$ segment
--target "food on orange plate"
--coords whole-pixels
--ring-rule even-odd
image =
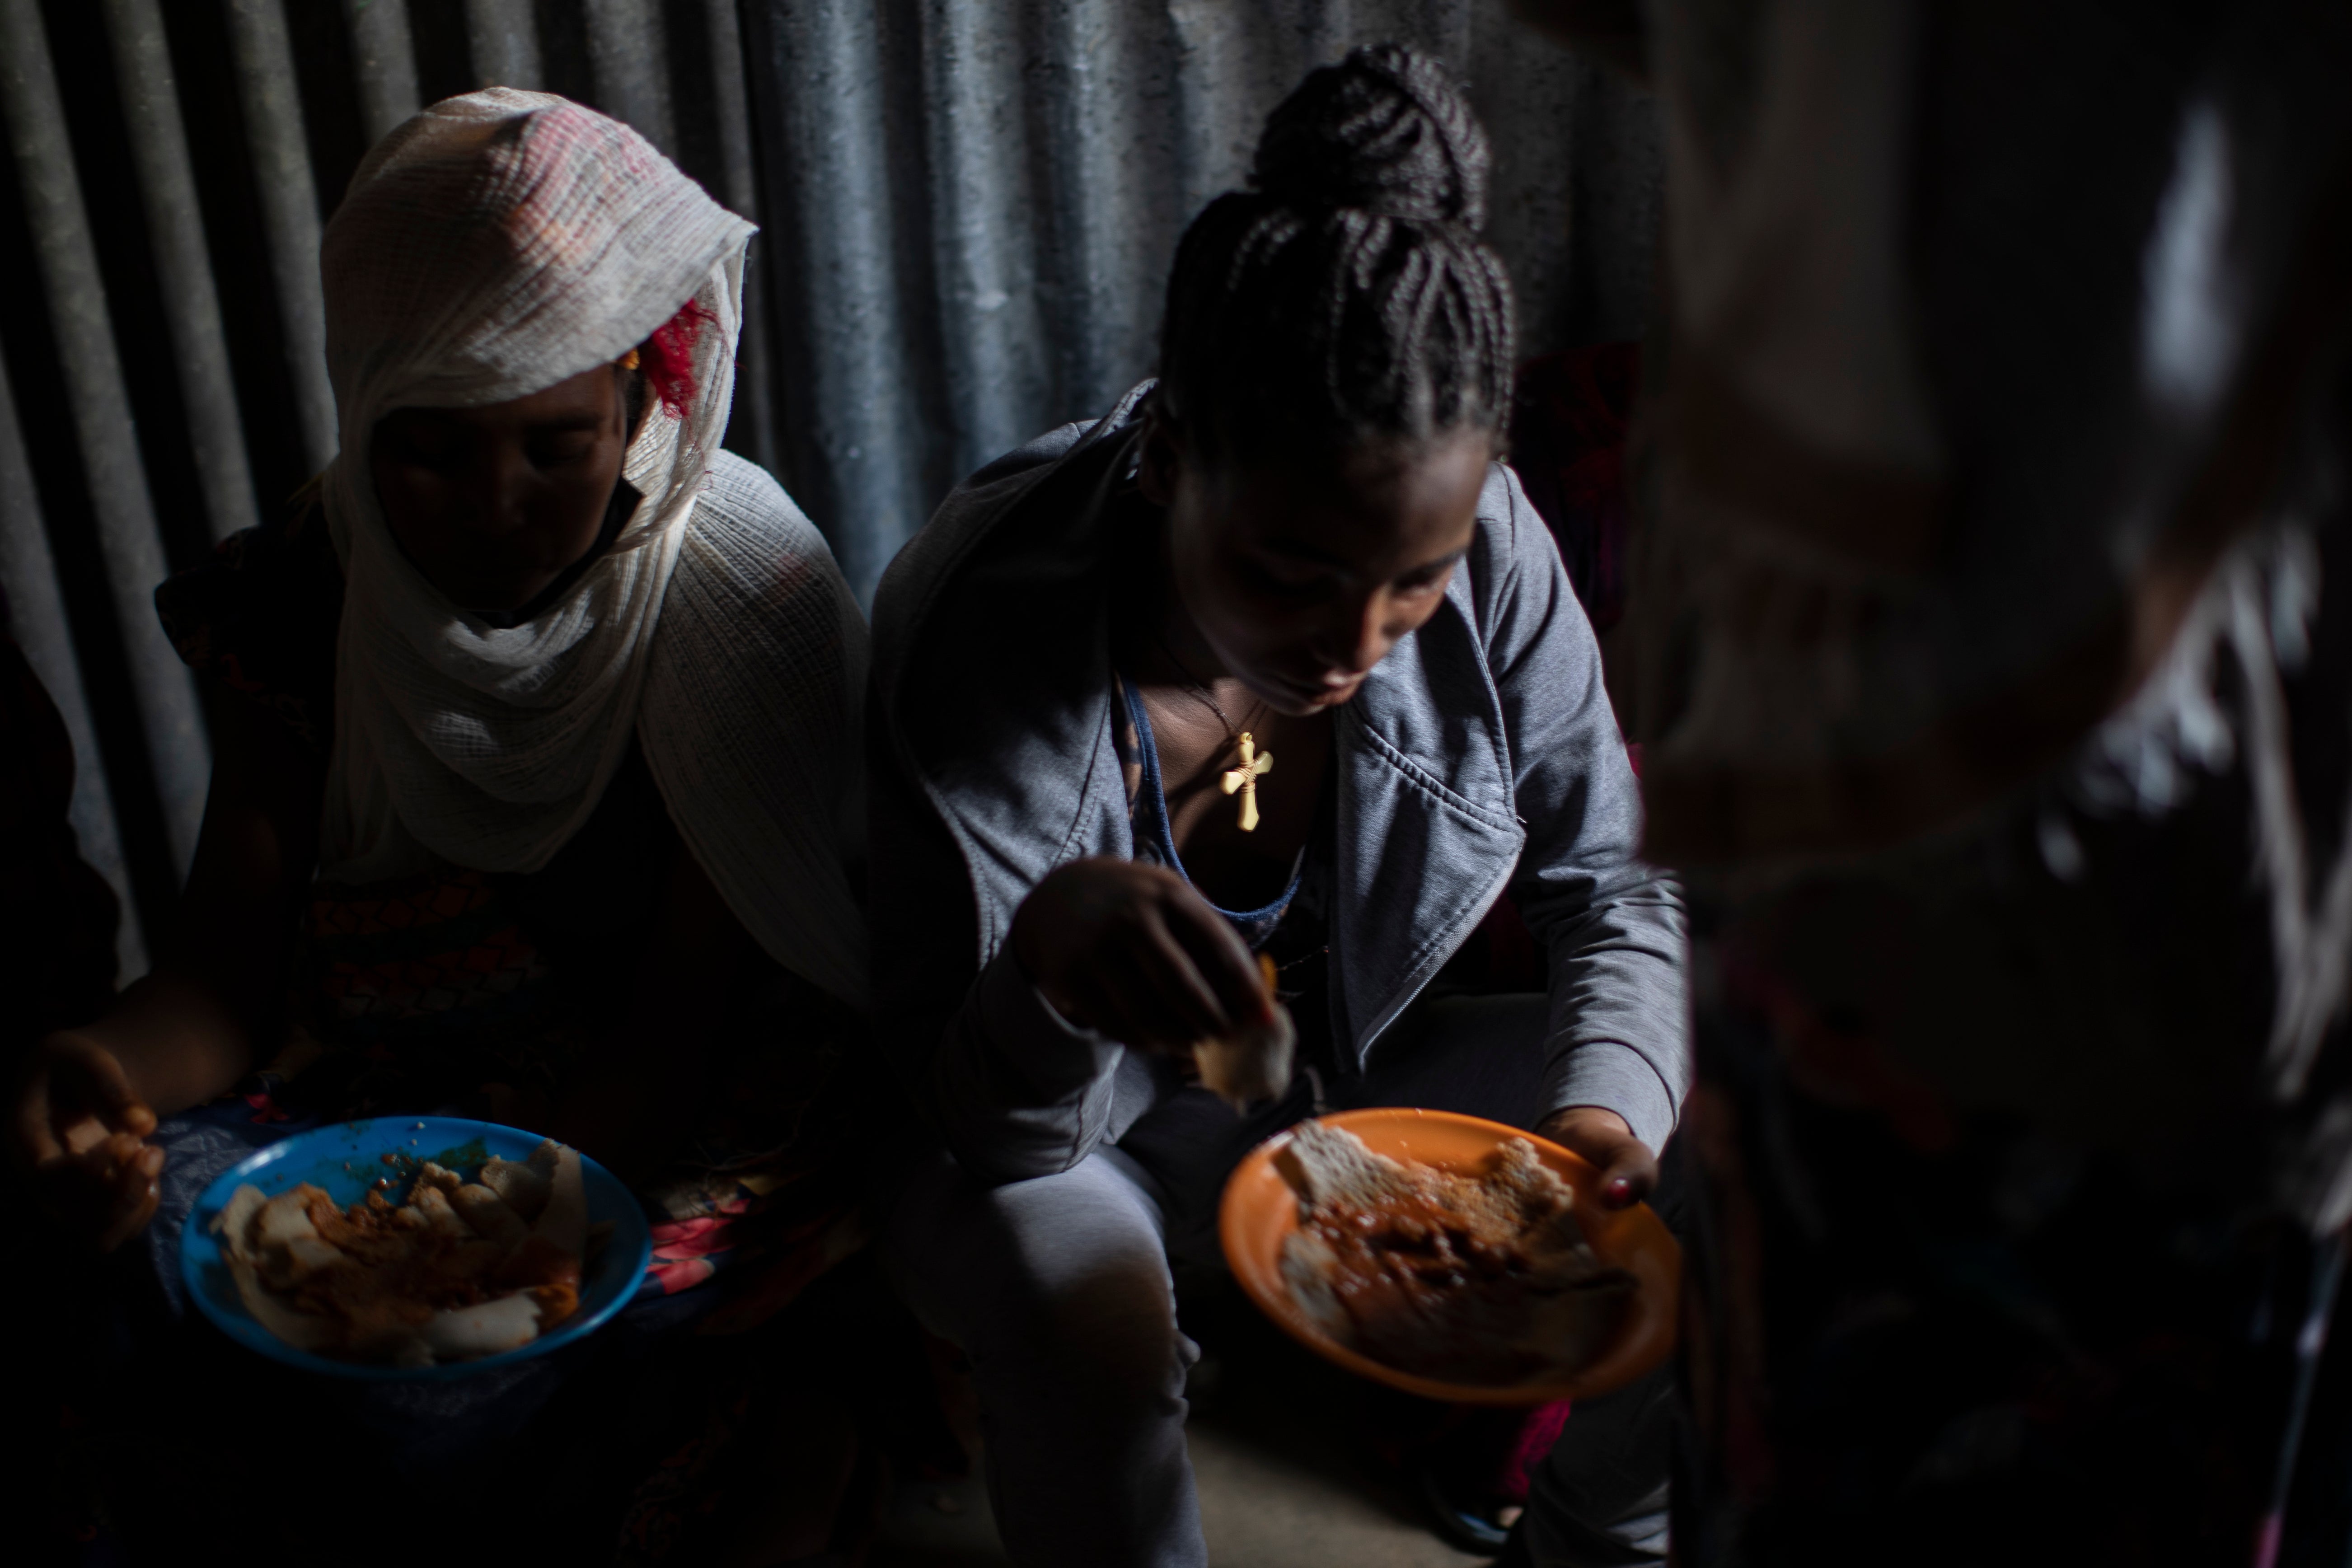
[[[1192,1049],[1202,1085],[1238,1110],[1281,1096],[1290,1086],[1297,1033],[1288,1011],[1275,997],[1276,969],[1271,958],[1260,953],[1258,960],[1269,1009],[1265,1021],[1244,1026],[1229,1037],[1199,1041]]]
[[[1509,1140],[1474,1174],[1457,1174],[1381,1156],[1347,1131],[1310,1121],[1295,1130],[1275,1163],[1299,1200],[1299,1226],[1285,1241],[1280,1269],[1296,1300],[1330,1338],[1396,1370],[1460,1385],[1507,1387],[1591,1363],[1612,1342],[1632,1301],[1633,1277],[1595,1256],[1572,1214],[1572,1188],[1541,1163],[1527,1139]]]
[[[498,1353],[528,1343],[576,1311],[587,1232],[584,1187],[577,1152],[547,1140],[525,1162],[488,1161],[474,1184],[429,1161],[417,1169],[406,1200],[395,1205],[379,1190],[341,1210],[324,1190],[307,1183],[272,1198],[249,1184],[238,1187],[213,1227],[247,1312],[279,1339],[299,1349],[341,1358],[417,1367]]]

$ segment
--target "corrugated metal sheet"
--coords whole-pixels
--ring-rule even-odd
[[[1030,0],[1024,4],[799,0],[745,7],[772,286],[777,309],[782,449],[797,494],[833,535],[851,578],[864,592],[951,479],[1040,428],[1099,411],[1150,369],[1167,260],[1189,216],[1242,177],[1261,119],[1305,70],[1360,42],[1398,37],[1433,49],[1466,74],[1497,151],[1492,235],[1518,279],[1530,347],[1638,334],[1647,280],[1658,167],[1650,110],[1626,87],[1510,22],[1499,0]]]
[[[1519,282],[1528,351],[1639,332],[1656,218],[1658,150],[1645,100],[1507,20],[1502,0],[0,0],[0,256],[26,259],[0,295],[0,569],[21,642],[64,710],[83,763],[73,810],[88,852],[152,930],[174,895],[198,826],[209,758],[196,697],[147,605],[155,580],[277,504],[334,451],[315,258],[321,220],[373,138],[437,97],[495,82],[567,92],[629,121],[730,205],[762,224],[731,445],[775,468],[827,533],[862,593],[956,476],[1042,427],[1098,411],[1149,370],[1165,264],[1186,218],[1241,175],[1261,117],[1304,70],[1362,41],[1401,37],[1437,50],[1466,75],[1497,150],[1492,235]],[[144,967],[138,917],[125,930],[125,974]]]

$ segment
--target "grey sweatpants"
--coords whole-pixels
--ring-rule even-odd
[[[1004,1548],[1021,1568],[1200,1568],[1207,1561],[1184,1436],[1186,1373],[1198,1351],[1178,1330],[1169,1258],[1213,1259],[1215,1206],[1227,1173],[1251,1145],[1312,1110],[1312,1089],[1304,1080],[1279,1110],[1242,1122],[1197,1089],[1168,1095],[1120,1140],[1060,1173],[990,1187],[968,1178],[950,1154],[936,1154],[908,1175],[887,1226],[884,1257],[918,1317],[969,1356],[982,1406],[992,1501]],[[1537,1121],[1545,1012],[1541,996],[1455,998],[1416,1008],[1362,1081],[1333,1093],[1329,1109],[1408,1104],[1474,1114],[1527,1128]],[[1661,1561],[1650,1549],[1664,1533],[1662,1490],[1668,1462],[1664,1431],[1645,1421],[1614,1436],[1591,1426],[1576,1434],[1583,1449],[1607,1454],[1606,1477],[1565,1539],[1591,1539],[1607,1555],[1540,1560],[1543,1568]],[[1538,1485],[1532,1508],[1564,1495]]]

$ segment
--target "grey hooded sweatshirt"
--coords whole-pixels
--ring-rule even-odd
[[[1025,894],[1055,867],[1087,856],[1135,854],[1114,724],[1108,623],[1111,493],[1133,468],[1145,383],[1099,422],[1060,428],[984,467],[957,489],[887,570],[876,600],[871,724],[874,970],[881,1038],[893,1064],[967,1172],[989,1183],[1060,1173],[1123,1134],[1160,1092],[1154,1075],[1118,1042],[1066,1024],[1021,973],[1005,941]],[[1549,960],[1549,1026],[1539,1116],[1576,1104],[1612,1109],[1654,1150],[1672,1131],[1689,1079],[1683,911],[1675,884],[1638,861],[1640,798],[1601,680],[1596,643],[1547,531],[1507,468],[1491,466],[1473,541],[1433,620],[1397,645],[1335,717],[1328,993],[1335,1060],[1365,1066],[1389,1029],[1508,888]]]

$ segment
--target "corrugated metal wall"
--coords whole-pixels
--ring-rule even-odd
[[[563,91],[627,120],[729,205],[762,225],[731,446],[774,468],[827,533],[862,594],[955,477],[1040,428],[1098,411],[1149,370],[1165,262],[1188,216],[1241,176],[1260,119],[1303,71],[1359,42],[1397,37],[1432,47],[1466,75],[1497,150],[1491,232],[1520,286],[1527,351],[1638,334],[1647,292],[1659,166],[1653,113],[1641,96],[1508,21],[1502,0],[0,0],[0,569],[20,643],[63,710],[81,763],[73,813],[87,853],[125,897],[124,976],[137,973],[194,847],[210,761],[195,691],[158,629],[147,597],[160,577],[261,516],[333,454],[315,254],[322,221],[368,143],[426,101],[490,82]]]

